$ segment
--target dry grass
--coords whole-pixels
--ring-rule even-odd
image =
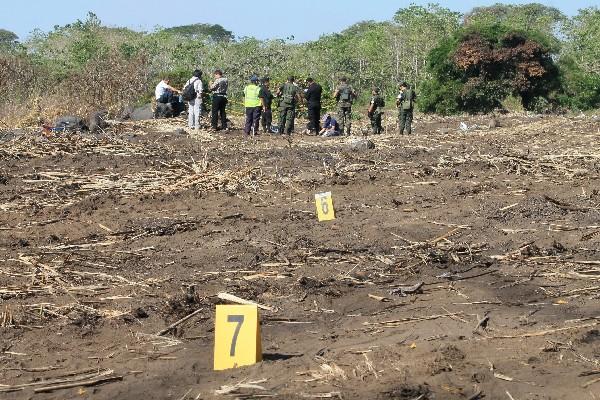
[[[0,56],[0,97],[6,101],[0,102],[0,119],[7,127],[16,128],[38,126],[45,122],[50,123],[61,115],[75,115],[84,117],[94,111],[107,110],[112,115],[119,115],[124,109],[137,101],[142,93],[147,93],[149,80],[147,74],[139,72],[147,70],[148,60],[144,54],[126,60],[116,50],[104,55],[91,60],[80,70],[62,77],[46,72],[43,66],[38,66],[20,56],[4,55]]]

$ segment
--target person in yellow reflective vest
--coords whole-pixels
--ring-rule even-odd
[[[264,99],[259,96],[261,89],[259,85],[259,78],[253,75],[250,79],[250,84],[244,88],[244,102],[246,118],[244,132],[246,135],[250,135],[253,129],[254,135],[259,135],[259,127],[261,112],[264,106]]]

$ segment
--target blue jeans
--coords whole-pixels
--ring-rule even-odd
[[[165,104],[169,103],[173,103],[173,93],[171,92],[166,92],[156,101],[159,103],[165,103]]]

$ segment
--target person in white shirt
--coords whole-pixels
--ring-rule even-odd
[[[169,85],[170,81],[169,77],[164,77],[159,83],[156,87],[155,92],[156,101],[159,103],[165,103],[165,104],[173,102],[173,94],[179,92],[178,90]]]
[[[201,78],[203,73],[199,70],[195,70],[192,77],[185,84],[183,88],[183,94],[189,85],[193,85],[194,90],[196,95],[194,99],[188,100],[188,128],[193,129],[200,130],[200,124],[201,110],[202,100],[203,84]]]

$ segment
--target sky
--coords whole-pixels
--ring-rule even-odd
[[[137,30],[150,31],[158,26],[167,27],[199,23],[219,24],[231,31],[237,36],[253,36],[260,39],[294,37],[297,42],[316,39],[323,34],[338,32],[359,21],[368,20],[382,21],[391,19],[398,9],[414,4],[425,5],[436,0],[418,1],[414,0],[298,0],[293,2],[284,0],[262,0],[258,2],[237,0],[197,0],[193,1],[167,0],[0,0],[0,28],[15,32],[23,41],[36,28],[45,31],[52,30],[55,25],[64,25],[86,17],[88,11],[94,12],[105,25],[131,28]],[[568,15],[575,15],[579,9],[594,6],[600,6],[600,0],[536,1],[540,3],[558,8]],[[458,12],[467,12],[474,7],[494,4],[499,0],[454,0],[436,2]],[[506,3],[528,3],[536,0],[524,1],[502,1]]]

